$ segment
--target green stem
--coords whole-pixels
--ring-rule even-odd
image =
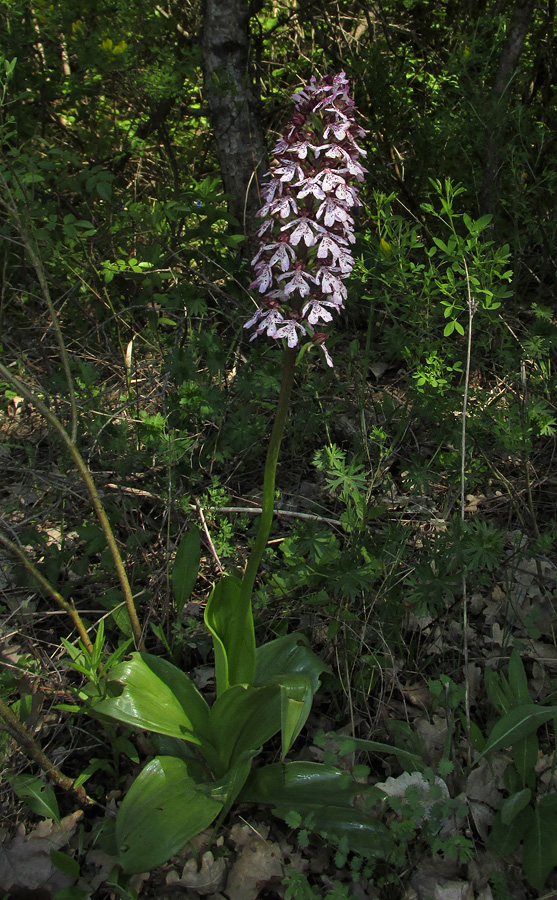
[[[249,557],[243,577],[240,601],[246,604],[250,602],[258,569],[269,538],[274,510],[276,469],[289,406],[294,377],[296,358],[296,348],[287,348],[285,352],[281,387],[275,414],[275,418],[267,453],[264,476],[262,504],[262,511],[257,536]]]
[[[52,427],[59,433],[75,464],[90,496],[91,501],[109,547],[124,596],[136,646],[140,651],[144,649],[140,623],[138,618],[128,577],[110,524],[92,476],[83,458],[62,424],[55,414],[50,410],[42,400],[38,397],[6,367],[0,364],[0,374],[13,385],[24,398],[35,407]]]
[[[282,380],[273,427],[269,442],[266,460],[263,486],[262,509],[257,535],[246,565],[241,586],[237,612],[241,627],[235,628],[235,635],[230,648],[230,658],[236,658],[241,643],[245,646],[246,633],[253,632],[251,599],[259,566],[267,545],[274,513],[276,469],[287,417],[294,378],[296,359],[296,348],[286,348],[284,358]],[[255,640],[253,636],[253,658],[255,667]]]
[[[294,371],[296,367],[296,349],[288,347],[285,351],[280,391],[265,464],[265,474],[263,478],[263,496],[257,536],[246,565],[235,612],[235,624],[228,649],[228,659],[237,661],[242,657],[242,680],[251,684],[255,677],[255,634],[253,628],[253,615],[251,605],[251,598],[259,564],[267,546],[275,508],[275,480],[278,459],[294,382]]]

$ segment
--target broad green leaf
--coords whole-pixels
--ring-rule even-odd
[[[501,807],[501,821],[503,825],[507,826],[511,824],[518,814],[527,806],[530,801],[532,793],[530,789],[526,788],[509,797],[504,801]]]
[[[195,749],[195,746],[181,739],[158,733],[152,733],[149,738],[157,756],[174,756],[183,760],[187,763],[189,772],[192,778],[199,782],[205,781],[207,777],[207,773],[206,766],[200,761]]]
[[[509,684],[514,696],[520,704],[526,704],[531,703],[531,697],[528,688],[528,683],[526,673],[519,652],[514,648],[509,661],[508,672]]]
[[[545,722],[552,718],[557,712],[557,706],[547,707],[532,703],[528,703],[516,707],[508,712],[496,723],[488,737],[481,756],[501,748],[510,746],[535,731]]]
[[[118,861],[126,873],[138,873],[148,871],[162,864],[192,838],[210,825],[218,815],[223,803],[209,795],[191,778],[186,764],[183,760],[172,757],[155,757],[143,770],[131,787],[120,807],[116,820],[116,836],[119,852]]]
[[[544,804],[543,797],[536,805],[535,809],[529,808],[528,826],[524,836],[523,849],[523,868],[525,876],[534,889],[538,892],[542,891],[550,871],[557,865],[557,811],[553,803]]]
[[[255,640],[251,602],[243,609],[241,605],[241,581],[234,576],[228,575],[215,585],[205,609],[205,623],[213,637],[217,691],[217,696],[221,696],[230,686],[242,684],[252,684],[255,673]]]
[[[501,811],[498,811],[495,817],[492,828],[488,838],[488,844],[500,855],[507,856],[514,852],[522,839],[528,826],[528,819],[529,811],[527,808],[520,817],[515,818],[509,825],[502,823]]]
[[[291,811],[298,813],[302,818],[311,815],[312,830],[338,840],[346,838],[350,849],[365,855],[383,855],[393,849],[392,839],[386,827],[370,809],[369,813],[365,810],[381,800],[383,795],[373,787],[355,782],[350,775],[335,767],[312,762],[286,762],[266,766],[251,774],[240,796],[240,800],[259,804],[270,804],[278,816],[285,820]]]
[[[110,672],[110,684],[116,682],[124,687],[120,695],[103,700],[95,705],[94,711],[141,729],[145,729],[190,741],[198,745],[208,760],[212,763],[211,750],[210,709],[187,675],[167,661],[149,654],[133,653],[132,659],[117,666]]]
[[[16,775],[8,778],[10,786],[19,799],[23,800],[32,811],[41,816],[60,822],[59,808],[54,791],[51,786],[38,777],[30,775]]]
[[[256,686],[262,685],[276,676],[295,673],[301,673],[310,677],[314,694],[320,685],[319,676],[325,671],[330,671],[329,667],[313,652],[305,635],[297,633],[292,633],[269,642],[258,647],[256,653],[257,664],[254,682]]]
[[[190,596],[198,576],[199,571],[201,547],[199,529],[192,526],[188,530],[180,542],[175,557],[172,573],[172,588],[176,599],[177,615],[177,620],[180,621],[183,608]]]
[[[281,725],[281,694],[279,686],[274,682],[258,689],[252,686],[236,685],[231,687],[215,701],[211,711],[211,724],[220,758],[219,770],[215,771],[216,777],[222,777],[228,769],[243,753],[260,750],[264,743],[280,731]]]

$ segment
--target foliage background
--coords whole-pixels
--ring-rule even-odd
[[[442,675],[463,684],[462,586],[474,598],[470,653],[483,673],[518,644],[542,699],[551,692],[553,672],[539,673],[540,641],[552,647],[554,614],[555,448],[555,4],[496,0],[369,2],[362,0],[286,0],[250,4],[250,73],[269,147],[289,115],[290,95],[314,73],[346,70],[367,136],[368,165],[349,302],[332,343],[336,367],[330,374],[311,353],[300,368],[279,474],[281,515],[265,561],[257,597],[260,633],[277,635],[300,625],[334,669],[326,700],[333,712],[321,726],[347,724],[363,738],[406,716],[409,693]],[[149,647],[191,670],[208,662],[209,642],[198,617],[213,575],[240,566],[253,531],[264,460],[263,448],[281,378],[278,347],[247,340],[242,324],[251,315],[250,274],[236,198],[224,195],[203,78],[203,9],[196,3],[2,1],[0,13],[4,73],[0,128],[0,360],[33,387],[70,428],[70,399],[47,293],[64,337],[76,400],[78,445],[97,481],[126,561]],[[1,384],[1,522],[64,597],[71,597],[91,625],[105,615],[109,645],[114,648],[130,630],[111,561],[81,485],[61,445],[7,381]],[[39,692],[52,746],[64,746],[68,726],[51,708],[53,690],[73,691],[59,640],[71,636],[24,570],[2,556],[4,693],[29,716],[26,699]],[[177,619],[169,569],[180,535],[202,515],[211,539],[191,602]],[[72,775],[82,771],[84,750],[106,758],[105,739],[94,739],[85,727],[71,739],[63,760]],[[472,332],[464,479],[465,515],[461,518],[462,430],[467,341]],[[525,560],[534,560],[539,595],[518,601],[512,591]],[[477,699],[476,719],[482,728],[494,713],[484,696]],[[504,74],[522,21],[523,43],[508,78]]]

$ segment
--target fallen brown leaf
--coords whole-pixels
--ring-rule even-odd
[[[282,881],[284,874],[281,850],[278,844],[264,840],[252,832],[243,845],[238,858],[231,868],[226,885],[225,892],[230,900],[256,900],[261,889],[278,884]]]
[[[59,825],[49,820],[42,821],[30,834],[26,836],[23,825],[8,845],[0,845],[0,888],[3,891],[44,889],[53,895],[58,891],[73,884],[74,880],[61,872],[53,866],[50,856],[50,850],[59,850],[66,846],[83,814],[80,810],[63,818]]]

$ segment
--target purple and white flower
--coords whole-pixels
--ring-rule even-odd
[[[319,79],[312,77],[307,85],[293,96],[295,109],[290,122],[274,149],[275,158],[266,182],[261,189],[263,205],[258,215],[263,220],[258,230],[260,247],[252,262],[256,276],[250,286],[261,294],[260,307],[244,327],[255,328],[250,340],[264,333],[274,339],[285,339],[290,348],[296,347],[302,339],[308,339],[323,351],[327,365],[334,365],[325,344],[327,337],[325,328],[333,321],[333,313],[340,311],[347,296],[345,281],[355,265],[350,246],[355,242],[353,208],[361,205],[356,187],[367,172],[359,160],[367,154],[356,142],[366,134],[355,118],[355,109],[345,72]]]

